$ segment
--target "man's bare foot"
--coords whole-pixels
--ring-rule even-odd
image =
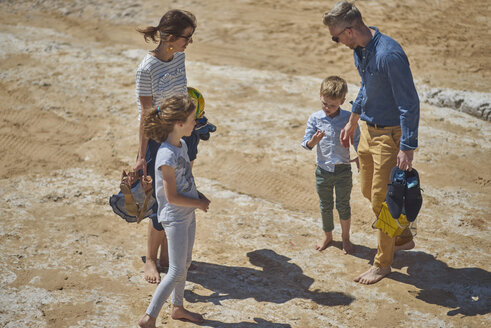
[[[145,314],[138,322],[139,327],[144,328],[155,328],[156,326],[156,318],[153,318],[151,317],[147,314]]]
[[[188,320],[194,322],[200,323],[204,322],[204,319],[202,315],[198,313],[191,312],[187,310],[182,306],[179,306],[173,305],[172,309],[171,314],[172,319],[177,320],[181,320],[183,319]]]
[[[354,245],[350,242],[349,238],[347,239],[343,239],[342,243],[343,247],[344,254],[352,254],[354,251]]]
[[[415,243],[414,240],[412,240],[404,244],[400,245],[396,245],[394,248],[394,252],[400,251],[403,250],[410,250],[414,248],[415,247]]]
[[[383,278],[391,272],[391,268],[390,267],[386,268],[376,267],[378,266],[372,266],[371,268],[362,274],[358,277],[353,280],[356,282],[358,282],[362,284],[373,284],[377,282]]]
[[[161,280],[159,272],[158,272],[155,260],[154,260],[147,258],[144,265],[144,276],[146,281],[153,284],[159,284]]]
[[[327,247],[332,241],[332,232],[325,232],[325,235],[323,240],[320,244],[316,244],[314,247],[316,250],[321,251],[322,251],[327,248]]]

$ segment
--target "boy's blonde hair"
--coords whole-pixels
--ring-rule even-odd
[[[160,105],[154,108],[143,117],[143,129],[145,136],[160,143],[165,142],[169,135],[173,130],[176,123],[185,122],[191,113],[195,112],[195,106],[192,100],[186,95],[178,95],[165,98]]]
[[[335,99],[343,99],[347,95],[348,89],[346,81],[340,77],[336,76],[329,76],[321,82],[320,95],[324,97]]]

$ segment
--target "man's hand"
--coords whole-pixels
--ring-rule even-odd
[[[411,171],[412,169],[412,163],[414,154],[414,150],[405,150],[407,151],[400,150],[397,156],[397,165],[400,169],[405,171],[406,170]]]
[[[350,122],[349,121],[341,131],[340,134],[340,142],[343,147],[348,148],[349,148],[350,144],[353,144],[353,140],[355,131],[356,129],[356,125],[352,126]]]

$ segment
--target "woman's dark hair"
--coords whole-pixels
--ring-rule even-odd
[[[158,26],[149,26],[145,28],[137,28],[137,31],[143,34],[146,42],[150,39],[156,43],[166,38],[171,35],[176,36],[181,36],[186,28],[191,27],[195,30],[197,26],[196,18],[191,12],[182,10],[175,9],[167,12],[163,15],[160,21]],[[160,32],[158,38],[157,37],[157,32]]]

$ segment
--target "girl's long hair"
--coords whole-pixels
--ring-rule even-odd
[[[145,135],[149,138],[161,143],[165,141],[168,137],[169,133],[173,131],[175,124],[181,122],[185,122],[191,113],[195,112],[195,106],[192,100],[186,95],[176,95],[164,99],[161,104],[160,104],[144,115],[143,120],[143,130]]]
[[[186,28],[191,27],[195,30],[197,26],[197,21],[195,16],[191,12],[183,10],[174,9],[167,12],[163,15],[160,21],[158,26],[149,26],[145,28],[137,28],[137,31],[143,34],[146,42],[150,39],[157,43],[158,42],[166,39],[169,35],[176,36],[182,36]]]

